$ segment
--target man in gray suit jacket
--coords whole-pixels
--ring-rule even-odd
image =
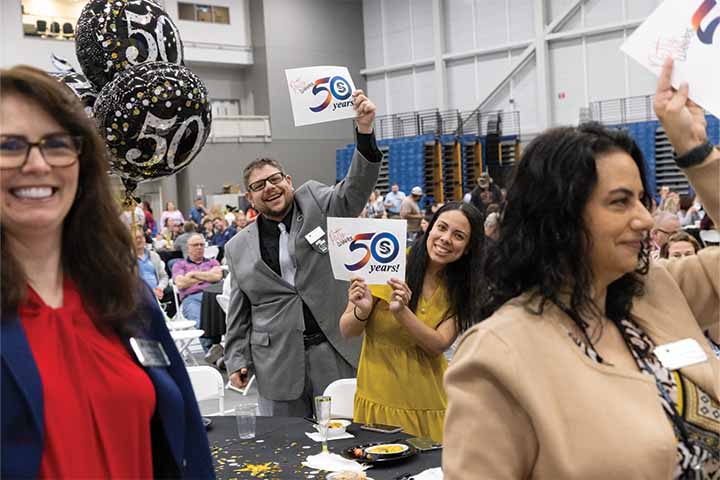
[[[343,339],[339,330],[339,319],[347,303],[346,283],[334,279],[327,250],[326,217],[355,217],[360,214],[376,182],[381,158],[372,130],[376,107],[360,90],[352,93],[356,112],[357,145],[348,174],[334,188],[312,180],[294,190],[291,178],[276,160],[259,158],[245,168],[244,177],[248,200],[260,214],[255,222],[238,233],[225,247],[225,257],[231,273],[231,291],[228,309],[225,360],[232,384],[242,389],[247,383],[250,369],[254,370],[259,391],[259,415],[294,416],[313,415],[313,396],[321,395],[327,385],[338,378],[355,377],[361,344],[360,339]]]

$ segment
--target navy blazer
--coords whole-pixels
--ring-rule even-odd
[[[186,368],[167,329],[164,317],[155,302],[148,301],[144,303],[139,313],[144,320],[139,337],[161,342],[172,364],[167,368],[143,367],[154,385],[156,396],[156,408],[151,423],[154,476],[166,478],[214,478],[214,470],[206,433]],[[27,338],[16,311],[2,313],[0,324],[0,342],[2,362],[1,377],[1,421],[2,425],[1,474],[3,478],[34,478],[38,476],[44,445],[44,414],[42,384]],[[129,350],[129,338],[123,338],[124,343]]]

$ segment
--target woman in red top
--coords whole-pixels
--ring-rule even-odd
[[[118,218],[107,175],[108,166],[104,145],[78,99],[67,88],[40,71],[26,66],[0,71],[0,187],[2,259],[2,477],[89,478],[214,477],[206,436],[187,374],[154,302],[140,289],[129,231]],[[150,367],[145,359],[144,367],[128,347],[131,338],[146,340],[152,349],[164,349],[171,361]]]
[[[143,201],[142,204],[145,217],[146,225],[146,230],[149,230],[149,235],[154,236],[157,232],[155,222],[153,215],[152,209],[148,201]]]

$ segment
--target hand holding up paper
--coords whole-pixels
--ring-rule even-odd
[[[339,280],[351,280],[359,276],[369,285],[385,284],[390,278],[405,278],[407,222],[403,220],[390,220],[328,217],[327,222],[329,254],[334,277]]]
[[[348,294],[348,298],[353,304],[356,309],[355,313],[360,314],[362,318],[367,318],[372,311],[374,302],[369,288],[362,277],[355,276],[351,278]]]
[[[670,57],[665,62],[659,78],[654,103],[654,109],[678,155],[681,156],[706,141],[707,137],[705,115],[703,109],[694,102],[688,99],[689,88],[687,83],[683,82],[677,91],[671,86],[671,78],[673,67],[673,61]]]
[[[351,77],[346,67],[332,66],[319,66],[285,70],[295,125],[300,126],[356,117],[355,105],[362,106],[364,113],[369,114],[371,106],[373,112],[369,124],[371,125],[374,118],[374,104],[363,104],[367,99],[361,91],[357,94]],[[362,118],[363,124],[367,123],[366,118]]]
[[[353,107],[357,115],[356,122],[359,133],[368,134],[372,132],[372,128],[375,116],[376,108],[375,104],[367,98],[362,90],[357,90],[353,92]]]
[[[627,40],[620,49],[654,73],[660,75],[665,59],[671,56],[675,61],[671,77],[671,85],[678,89],[683,81],[689,84],[689,98],[716,116],[720,116],[720,91],[717,87],[720,76],[720,3],[715,0],[665,0]]]

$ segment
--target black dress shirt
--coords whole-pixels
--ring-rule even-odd
[[[374,133],[367,134],[359,133],[356,129],[356,149],[369,161],[375,163],[382,161],[382,154],[377,145]]]
[[[257,219],[260,242],[260,249],[261,257],[266,264],[276,273],[282,277],[279,259],[279,247],[280,231],[278,227],[279,222],[270,219],[260,214]],[[303,301],[303,313],[305,330],[304,335],[320,334],[321,330],[308,306]],[[287,232],[290,232],[294,211],[294,205],[285,216],[282,221],[285,226]]]

